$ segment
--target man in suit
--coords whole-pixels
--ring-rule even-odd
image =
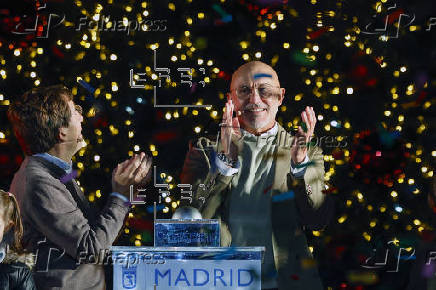
[[[284,99],[285,89],[281,88],[277,74],[269,65],[258,61],[253,61],[243,65],[233,74],[220,132],[219,142],[215,146],[209,139],[201,138],[191,145],[186,157],[181,177],[182,183],[192,184],[195,194],[193,205],[199,208],[204,218],[216,218],[221,220],[221,246],[262,246],[266,248],[262,269],[262,289],[323,289],[302,229],[323,229],[332,213],[330,200],[323,194],[324,184],[324,171],[323,156],[320,148],[316,146],[308,146],[315,128],[316,116],[312,107],[308,107],[300,114],[305,126],[299,128],[293,138],[275,120],[278,109]]]
[[[114,242],[122,226],[130,207],[129,198],[129,186],[142,182],[150,170],[152,159],[141,153],[118,165],[112,173],[112,192],[108,198],[105,207],[100,211],[96,211],[91,207],[75,179],[71,158],[78,150],[85,145],[81,131],[82,116],[80,107],[74,104],[72,92],[62,86],[53,86],[33,89],[11,104],[7,115],[13,126],[15,134],[26,156],[12,182],[10,190],[17,198],[21,210],[24,227],[23,242],[26,248],[36,254],[35,279],[38,289],[105,289],[105,281],[103,265],[94,263]]]

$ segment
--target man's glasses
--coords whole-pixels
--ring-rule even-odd
[[[281,87],[275,87],[270,85],[264,84],[256,85],[256,84],[253,86],[242,86],[235,89],[231,90],[236,92],[236,96],[241,100],[245,100],[249,98],[253,93],[254,95],[254,90],[256,90],[261,98],[264,99],[268,99],[274,96],[279,96],[281,92],[280,91]]]

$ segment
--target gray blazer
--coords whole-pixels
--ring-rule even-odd
[[[34,276],[38,289],[105,289],[105,280],[103,266],[95,263],[95,257],[102,259],[104,253],[112,244],[120,231],[129,208],[119,197],[110,196],[104,208],[99,212],[94,211],[89,204],[74,178],[64,183],[59,180],[65,175],[65,171],[43,158],[34,156],[27,156],[23,162],[19,170],[14,176],[10,190],[17,198],[21,211],[24,228],[23,242],[25,247],[37,255]]]

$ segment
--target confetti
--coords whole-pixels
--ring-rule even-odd
[[[330,187],[327,189],[322,190],[322,193],[325,194],[337,193],[338,191],[339,190],[335,187]]]
[[[272,185],[268,186],[268,187],[264,189],[263,194],[264,194],[268,193],[271,189],[273,185]]]
[[[85,82],[83,79],[79,79],[77,82],[84,88],[93,96],[95,92],[96,89],[92,87],[89,83]]]
[[[308,269],[313,268],[314,268],[318,265],[317,264],[316,260],[315,260],[311,258],[306,258],[301,260],[301,264],[302,268]]]
[[[233,17],[228,13],[220,6],[216,4],[215,3],[212,7],[221,17],[220,21],[224,23],[226,23],[231,22]]]
[[[296,168],[304,168],[308,167],[313,166],[315,165],[315,161],[309,161],[309,162],[298,164],[293,167]]]
[[[314,39],[318,38],[319,37],[324,34],[324,33],[328,31],[328,27],[324,27],[320,29],[312,32],[308,34],[308,37],[313,40]]]
[[[291,189],[291,191],[283,193],[278,195],[274,195],[272,198],[272,202],[281,202],[286,200],[293,199],[295,195],[293,191]]]
[[[404,255],[399,257],[401,260],[414,260],[416,259],[416,255],[412,255],[408,256],[407,255]]]
[[[72,172],[65,175],[60,178],[60,182],[64,184],[72,180],[78,176],[78,174],[77,170],[72,170],[74,171],[70,171]]]
[[[149,205],[151,206],[147,206],[146,209],[148,213],[153,213],[154,211],[154,205]],[[156,211],[159,211],[165,208],[165,205],[163,204],[159,204],[157,205],[156,206]]]
[[[431,261],[428,265],[427,262],[422,268],[422,276],[426,278],[431,278],[435,276],[436,268],[436,264],[432,262]]]
[[[348,273],[347,277],[349,282],[352,283],[359,283],[367,285],[371,285],[377,283],[378,281],[378,277],[376,273],[374,272],[362,271],[360,272],[354,271]]]
[[[308,128],[307,129],[307,124],[304,122],[302,122],[300,126],[301,126],[301,127],[304,132],[307,132]]]
[[[316,65],[316,61],[313,60],[309,58],[308,57],[307,55],[298,51],[296,51],[290,55],[292,61],[299,65],[309,66],[313,66]]]
[[[128,218],[127,222],[129,223],[129,226],[133,228],[138,230],[152,232],[154,228],[154,225],[152,221],[147,220],[140,218]]]
[[[270,271],[270,272],[266,274],[266,276],[272,278],[276,278],[278,275],[277,271],[274,269]]]

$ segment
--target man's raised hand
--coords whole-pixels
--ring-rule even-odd
[[[132,158],[128,159],[121,163],[113,170],[112,177],[112,190],[121,194],[127,197],[130,197],[130,193],[129,189],[131,185],[135,186],[144,184],[148,180],[151,175],[152,158],[142,152],[139,154],[135,154]]]
[[[227,103],[226,101],[225,109],[223,113],[223,117],[221,125],[221,135],[219,147],[219,152],[223,152],[225,154],[230,158],[233,159],[237,158],[237,152],[234,151],[237,149],[231,146],[232,135],[241,136],[239,120],[236,113],[236,117],[233,117],[234,105],[230,97],[229,97]]]
[[[310,141],[314,133],[314,129],[317,121],[316,115],[312,107],[307,106],[301,114],[301,118],[304,123],[304,128],[301,126],[298,127],[298,130],[294,138],[294,141],[291,148],[291,157],[293,162],[297,164],[303,162],[306,157],[307,153],[307,145]]]

